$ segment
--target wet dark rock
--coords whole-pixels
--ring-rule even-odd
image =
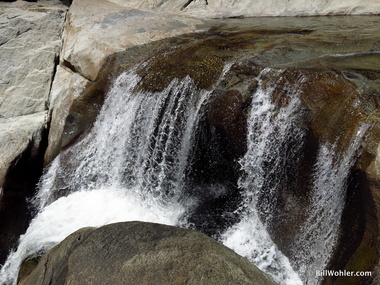
[[[231,154],[226,157],[232,157],[232,160],[236,159],[244,154],[246,150],[245,144],[246,140],[246,128],[245,105],[242,94],[237,90],[230,89],[226,91],[216,90],[213,93],[208,106],[207,119],[207,124],[223,130],[225,134],[226,138],[230,145],[225,148],[230,149]]]
[[[328,267],[331,270],[336,270],[336,268],[343,268],[348,271],[367,271],[371,268],[378,262],[379,256],[377,248],[377,242],[379,230],[375,210],[376,208],[370,192],[370,185],[368,179],[363,171],[355,170],[349,179],[348,190],[345,211],[343,212],[341,230],[337,248]],[[326,277],[323,284],[339,284],[343,285],[368,284],[374,284],[373,277],[358,277]]]
[[[19,236],[25,232],[31,218],[31,212],[28,206],[27,199],[31,198],[35,192],[35,186],[42,174],[43,166],[43,155],[46,148],[47,138],[46,129],[42,128],[34,136],[29,142],[26,147],[10,164],[10,166],[5,176],[4,181],[0,203],[0,265],[4,262],[11,249],[16,246]]]
[[[147,66],[144,66],[143,70],[139,71],[138,74],[143,76],[143,88],[147,90],[156,91],[161,91],[175,78],[184,78],[189,75],[195,82],[198,87],[202,89],[208,89],[215,84],[224,66],[224,63],[219,56],[215,56],[211,47],[193,46],[188,48],[176,50],[172,53],[160,55],[150,60]]]
[[[34,194],[36,184],[41,174],[43,165],[41,160],[46,147],[47,124],[47,113],[49,98],[49,94],[55,71],[61,43],[61,35],[66,9],[59,1],[43,1],[43,3],[29,3],[21,0],[14,3],[0,3],[0,54],[1,60],[0,71],[1,75],[0,84],[0,224],[0,265],[4,261],[11,248],[15,246],[19,235],[24,233],[30,218],[26,200]]]

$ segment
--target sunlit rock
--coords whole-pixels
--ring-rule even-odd
[[[302,0],[279,1],[275,0],[253,2],[249,0],[239,0],[235,1],[225,0],[155,0],[147,0],[143,1],[135,0],[131,1],[121,0],[109,0],[113,2],[131,7],[135,7],[139,9],[148,9],[163,12],[180,13],[204,17],[241,17],[264,16],[301,16],[324,15],[344,15],[367,14],[380,14],[380,4],[375,1],[367,0],[363,1],[359,0],[346,0],[342,1],[336,0],[324,1],[322,0],[306,2]]]
[[[90,0],[78,0],[73,2],[69,11],[64,34],[63,59],[66,62],[85,77],[91,80],[96,80],[100,70],[110,54],[124,50],[133,46],[140,45],[170,37],[203,30],[204,21],[198,19],[176,15],[162,15],[151,12],[142,11],[127,7],[103,0],[94,2]]]
[[[0,250],[0,260],[3,261],[11,245],[15,243],[16,237],[24,231],[28,218],[25,197],[30,197],[42,171],[41,157],[45,148],[46,132],[48,121],[49,94],[61,46],[61,34],[67,8],[58,1],[52,1],[40,3],[30,3],[23,1],[18,1],[14,3],[0,3],[0,75],[0,188],[2,188],[0,196],[0,230],[2,234]]]
[[[190,230],[156,224],[136,222],[111,224],[97,229],[83,229],[71,235],[47,254],[23,284],[41,284],[58,284],[67,283],[80,285],[89,282],[93,284],[178,284],[208,285],[253,284],[262,285],[275,283],[247,260],[214,240],[200,233]]]

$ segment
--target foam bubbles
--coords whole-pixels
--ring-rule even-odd
[[[20,237],[18,249],[10,255],[6,263],[1,271],[0,280],[0,284],[15,284],[17,274],[21,261],[28,257],[32,257],[48,250],[52,247],[60,242],[73,232],[84,227],[98,227],[112,223],[139,220],[139,221],[154,222],[171,225],[177,224],[179,220],[184,213],[184,208],[180,205],[152,205],[134,195],[128,194],[134,191],[124,191],[114,188],[103,188],[90,191],[81,191],[73,193],[66,197],[62,197],[49,205],[33,219],[26,233]]]

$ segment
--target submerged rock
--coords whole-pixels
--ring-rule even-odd
[[[129,284],[133,285],[140,284],[164,284],[213,285],[248,284],[253,285],[276,284],[247,260],[214,240],[196,231],[157,224],[138,222],[112,224],[95,229],[91,228],[82,229],[71,235],[50,251],[43,257],[34,271],[28,276],[20,276],[20,284],[31,285],[37,284],[41,285],[70,284]]]

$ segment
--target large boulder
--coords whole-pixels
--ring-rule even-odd
[[[145,1],[135,0],[130,1],[124,0],[109,0],[112,2],[142,9],[147,9],[165,12],[189,14],[204,17],[241,17],[264,16],[300,16],[323,15],[344,15],[367,14],[380,14],[380,4],[375,1],[367,0],[331,0],[327,1],[325,0],[309,1],[299,0],[281,1],[275,0],[263,1],[241,0],[232,1],[228,0],[204,0],[200,1],[194,0],[143,0]]]
[[[88,53],[75,52],[77,43],[85,45],[85,41],[73,42],[72,57],[67,57],[62,63],[66,73],[76,72],[77,79],[69,83],[82,82],[83,89],[75,88],[56,101],[64,104],[56,106],[57,116],[53,116],[52,127],[60,132],[51,131],[46,162],[50,161],[64,148],[73,143],[90,128],[102,103],[107,87],[118,74],[140,61],[145,64],[136,71],[143,79],[141,88],[151,91],[161,90],[174,78],[192,77],[199,88],[214,89],[205,118],[206,125],[194,156],[194,180],[217,182],[228,177],[234,185],[239,174],[237,162],[245,150],[245,120],[250,102],[250,97],[257,87],[257,77],[265,66],[283,71],[273,100],[286,105],[288,85],[297,83],[307,118],[304,128],[308,130],[302,166],[291,171],[306,180],[300,179],[282,190],[277,215],[273,220],[274,227],[271,231],[273,238],[284,253],[291,255],[290,248],[298,228],[305,216],[305,209],[308,205],[306,179],[310,181],[319,143],[337,142],[342,153],[347,149],[358,125],[362,123],[371,124],[357,168],[350,179],[355,182],[350,186],[339,249],[330,266],[338,265],[342,268],[360,270],[372,270],[378,259],[377,245],[379,204],[377,195],[379,182],[378,159],[379,124],[378,111],[379,94],[378,53],[369,51],[377,50],[378,40],[376,25],[371,25],[365,35],[352,35],[352,30],[359,25],[358,18],[318,18],[270,19],[229,20],[227,25],[216,21],[213,28],[203,32],[168,38],[150,43],[143,35],[138,35],[137,46],[119,45],[117,49],[109,49],[105,36],[99,35],[99,45]],[[104,21],[110,25],[82,24],[94,34],[118,30],[118,23],[126,24],[128,20],[113,21],[115,12],[100,11],[91,17],[106,17],[95,21]],[[215,207],[222,205],[233,208],[240,201],[208,200],[202,198],[203,204],[199,217],[195,214],[194,219],[204,219],[204,212],[209,213],[204,224],[213,223]],[[71,24],[66,28],[74,31],[80,20],[79,4],[74,1]],[[117,10],[130,12],[129,16],[160,17],[157,13],[132,10],[118,5]],[[78,75],[97,51],[102,51],[101,60],[92,65],[87,74]],[[226,62],[233,63],[223,80],[217,81]],[[107,6],[115,10],[117,5],[100,2]],[[137,31],[126,25],[126,30],[133,34]],[[78,37],[82,31],[78,28],[78,36],[73,32],[72,37]],[[205,29],[209,23],[203,21]],[[343,37],[346,44],[340,43]]]
[[[50,251],[43,257],[34,271],[28,276],[21,276],[20,284],[31,285],[37,284],[41,285],[70,284],[74,285],[91,284],[95,285],[116,284],[134,285],[139,284],[154,285],[163,284],[214,285],[246,284],[254,285],[275,284],[272,280],[247,260],[214,240],[196,231],[158,224],[138,222],[112,224],[95,229],[91,228],[82,229],[71,235]]]
[[[61,44],[61,34],[66,8],[62,5],[56,5],[52,6],[48,3],[44,5],[31,4],[22,1],[12,4],[0,4],[0,51],[1,59],[0,72],[2,75],[0,81],[0,118],[7,118],[31,114],[47,110],[51,83],[54,75],[56,62],[59,52]]]
[[[70,7],[64,29],[62,56],[59,67],[51,89],[52,97],[50,106],[51,120],[51,129],[48,147],[45,157],[45,165],[49,164],[64,148],[85,132],[92,124],[102,104],[109,83],[105,82],[109,76],[109,69],[114,69],[112,54],[129,50],[128,61],[129,65],[154,55],[158,49],[164,49],[161,45],[169,47],[171,43],[165,43],[161,40],[185,34],[207,30],[211,26],[204,20],[176,15],[164,15],[153,12],[141,11],[104,0],[94,2],[89,0],[75,0]]]
[[[1,61],[0,70],[0,181],[0,230],[2,234],[0,240],[0,263],[2,263],[10,247],[25,230],[28,221],[25,197],[32,196],[43,166],[42,159],[45,146],[48,118],[49,94],[57,63],[61,44],[61,35],[67,7],[56,1],[51,1],[32,3],[18,1],[14,3],[0,3],[0,57]]]
[[[91,80],[97,80],[99,71],[109,55],[126,49],[133,46],[144,44],[166,38],[203,30],[205,21],[185,16],[171,15],[161,15],[156,13],[138,10],[120,5],[104,0],[97,1],[85,0],[77,0],[72,3],[69,11],[64,34],[63,59],[67,64],[87,78]]]

